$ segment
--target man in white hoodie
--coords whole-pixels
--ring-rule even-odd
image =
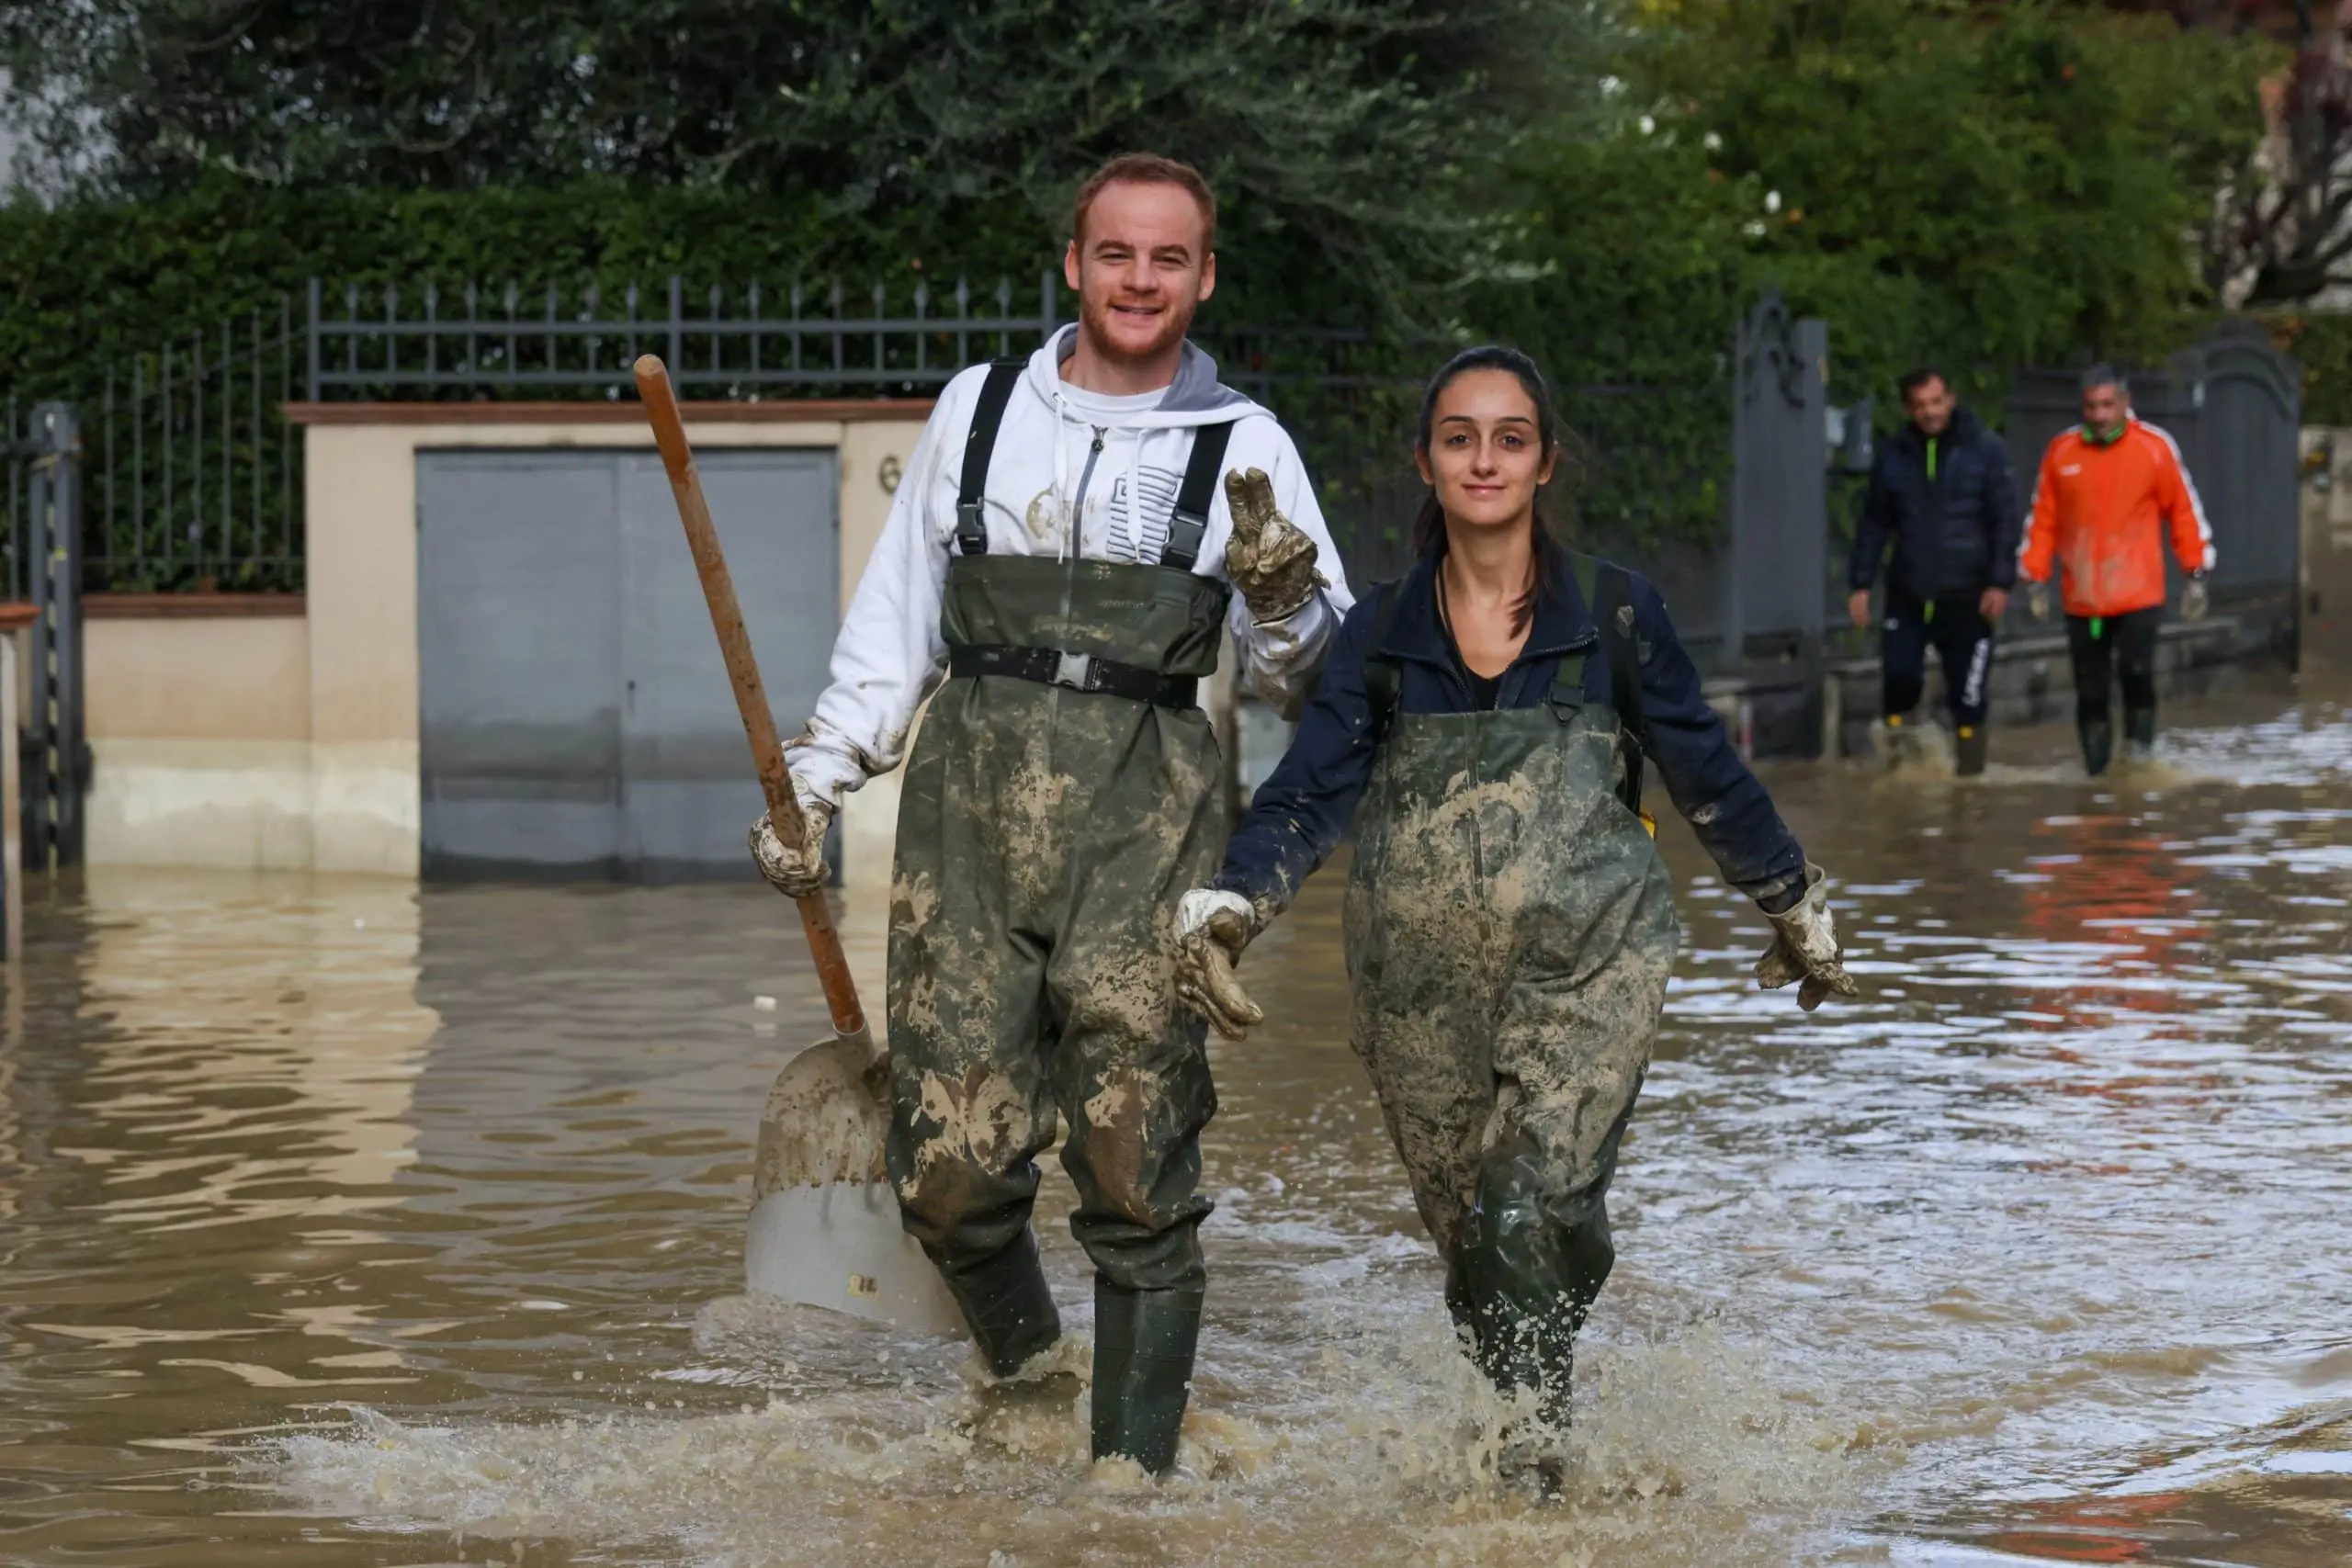
[[[1185,332],[1216,284],[1214,198],[1196,171],[1165,158],[1129,154],[1100,169],[1079,194],[1065,268],[1081,316],[1025,362],[973,367],[949,382],[926,428],[836,643],[830,686],[788,756],[808,829],[802,842],[782,842],[763,817],[752,845],[770,881],[795,897],[823,884],[822,838],[842,793],[898,763],[919,703],[935,692],[903,784],[892,893],[888,993],[893,1105],[888,1162],[907,1227],[940,1268],[994,1374],[1013,1377],[1060,1334],[1030,1224],[1040,1153],[1068,1120],[1063,1160],[1079,1191],[1071,1228],[1096,1268],[1092,1450],[1162,1472],[1173,1463],[1204,1295],[1198,1134],[1216,1109],[1202,1025],[1173,997],[1177,898],[1215,871],[1227,834],[1217,747],[1195,697],[1227,639],[1238,649],[1243,682],[1286,711],[1302,703],[1351,597],[1295,447],[1270,412],[1226,387]]]

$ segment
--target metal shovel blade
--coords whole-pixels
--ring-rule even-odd
[[[759,1200],[752,1212],[747,1238],[746,1280],[750,1291],[888,1323],[917,1333],[960,1337],[965,1332],[961,1315],[933,1265],[900,1226],[897,1201],[887,1182],[860,1186],[843,1182],[777,1191]]]
[[[960,1336],[962,1317],[932,1263],[903,1229],[886,1170],[888,1060],[862,1037],[822,1041],[798,1054],[780,1071],[763,1111],[746,1255],[746,1286],[752,1292],[896,1324],[919,1332]]]

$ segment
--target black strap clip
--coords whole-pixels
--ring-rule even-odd
[[[987,474],[1010,399],[1025,364],[1016,357],[992,361],[983,384],[967,434],[956,510],[956,539],[962,553],[968,556],[985,555],[989,549],[984,508]]]
[[[1234,422],[1198,427],[1170,518],[1169,540],[1159,564],[1190,572],[1196,564]]]

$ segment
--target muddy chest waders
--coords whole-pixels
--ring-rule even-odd
[[[1167,549],[1157,566],[989,554],[981,505],[991,448],[1021,367],[999,363],[988,375],[967,443],[942,615],[950,677],[932,700],[903,783],[893,883],[888,979],[894,1104],[888,1160],[906,1225],[942,1270],[993,1371],[1012,1375],[1060,1333],[1030,1224],[1039,1154],[1067,1120],[1063,1161],[1079,1194],[1071,1229],[1097,1269],[1092,1431],[1095,1456],[1125,1455],[1156,1472],[1171,1465],[1193,1360],[1205,1276],[1196,1232],[1211,1203],[1198,1194],[1198,1134],[1216,1109],[1202,1024],[1174,1005],[1172,910],[1180,894],[1214,872],[1227,830],[1217,747],[1195,688],[1215,669],[1229,590],[1193,572],[1230,425],[1203,426],[1177,498]]]
[[[1574,557],[1587,604],[1599,604],[1612,680],[1610,704],[1587,704],[1582,681],[1590,641],[1564,653],[1548,701],[1536,708],[1436,715],[1396,713],[1396,666],[1379,654],[1385,626],[1375,632],[1367,676],[1376,714],[1388,713],[1358,830],[1343,924],[1357,1051],[1366,1064],[1423,1219],[1447,1264],[1447,1304],[1486,1375],[1504,1391],[1532,1390],[1546,1422],[1566,1422],[1575,1336],[1614,1262],[1604,1199],[1649,1056],[1679,938],[1668,876],[1640,812],[1639,681],[1627,579],[1620,569]]]

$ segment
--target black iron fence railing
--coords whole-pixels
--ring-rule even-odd
[[[295,390],[294,355],[300,339],[288,299],[274,312],[254,311],[163,344],[156,353],[107,367],[99,408],[85,411],[85,581],[93,588],[119,592],[292,590],[301,587],[301,443],[284,412]]]
[[[969,363],[1032,351],[1071,315],[1058,276],[1041,272],[1032,285],[761,283],[546,289],[428,284],[368,291],[314,281],[302,295],[175,337],[151,353],[105,366],[69,398],[82,409],[86,500],[85,586],[96,592],[298,591],[303,586],[304,490],[302,431],[285,417],[290,401],[616,400],[628,396],[634,357],[661,352],[687,397],[714,400],[829,397],[925,399]],[[1421,385],[1452,344],[1340,327],[1227,327],[1210,319],[1195,332],[1228,382],[1272,408],[1294,434],[1352,575],[1369,581],[1401,570],[1423,489],[1410,456]],[[1711,536],[1720,528],[1729,460],[1728,385],[1663,387],[1597,383],[1562,388],[1558,400],[1571,444],[1556,507],[1570,531],[1592,543]],[[11,593],[20,596],[22,529],[9,513]]]
[[[368,295],[350,286],[334,298],[314,278],[309,288],[305,385],[311,401],[347,398],[414,400],[473,397],[619,397],[631,383],[630,366],[645,351],[662,355],[674,383],[685,395],[732,400],[832,391],[865,395],[922,395],[977,360],[1031,350],[1057,326],[1057,278],[1046,273],[1039,277],[1033,311],[1017,312],[1009,279],[977,294],[965,280],[940,293],[921,281],[899,296],[878,282],[856,299],[842,285],[689,288],[680,276],[669,277],[652,314],[646,293],[631,283],[614,297],[592,282],[569,298],[552,287],[527,298],[513,284],[487,292],[472,282],[446,294],[435,285]]]

